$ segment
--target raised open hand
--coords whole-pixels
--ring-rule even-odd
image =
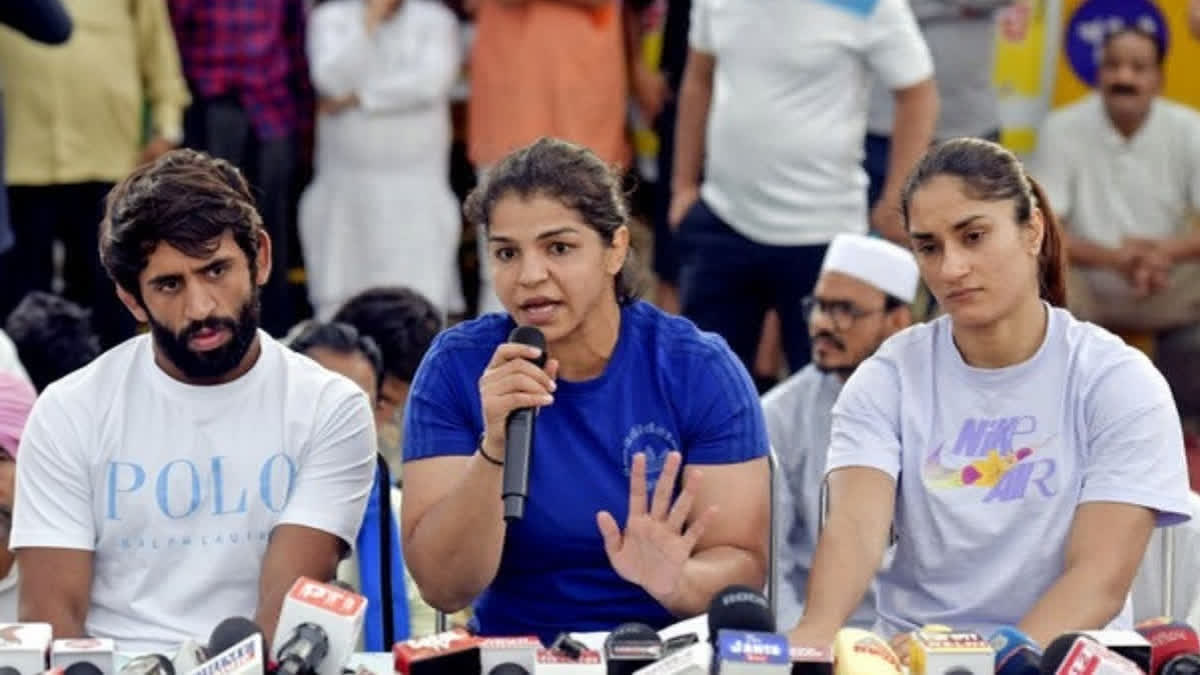
[[[629,515],[623,532],[609,512],[601,510],[597,515],[597,522],[610,563],[623,579],[639,585],[662,605],[669,606],[680,589],[684,566],[717,510],[716,505],[691,518],[695,492],[702,477],[700,470],[692,469],[679,496],[672,505],[671,500],[682,459],[680,453],[672,451],[667,457],[649,506],[646,478],[646,456],[639,452],[633,459],[630,481]]]

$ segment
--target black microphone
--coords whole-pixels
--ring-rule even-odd
[[[64,669],[64,675],[103,675],[103,671],[98,667],[91,663],[87,662],[78,662],[69,666]]]
[[[207,653],[214,656],[227,650],[243,640],[257,633],[261,635],[263,631],[256,623],[249,619],[242,617],[230,617],[220,622],[213,630],[208,640]]]
[[[8,666],[0,666],[0,675],[22,675],[19,671],[12,667]]]
[[[288,638],[280,647],[276,655],[278,665],[275,671],[277,675],[314,675],[329,651],[329,637],[324,629],[314,623],[302,623],[296,627]]]
[[[1200,655],[1190,654],[1183,654],[1173,658],[1165,663],[1156,675],[1195,675],[1200,674]]]
[[[129,660],[119,671],[119,675],[176,675],[176,670],[173,663],[166,657],[160,654],[145,654]]]
[[[604,644],[604,657],[607,675],[629,675],[651,664],[662,657],[663,643],[661,638],[653,628],[641,623],[627,623],[617,626],[607,637]]]
[[[530,672],[522,666],[511,662],[507,662],[498,665],[489,670],[487,675],[530,675]]]
[[[775,620],[767,600],[761,592],[747,586],[732,584],[713,596],[707,615],[710,641],[715,646],[717,642],[717,637],[720,630],[734,630],[765,633],[775,633]]]
[[[534,435],[535,410],[531,408],[521,408],[511,412],[506,421],[505,463],[503,469],[502,497],[504,508],[504,519],[509,522],[522,519],[528,490],[530,461]],[[531,361],[540,368],[544,368],[546,361],[546,343],[544,335],[538,328],[531,326],[519,326],[510,333],[509,342],[523,344],[540,348],[541,354]]]

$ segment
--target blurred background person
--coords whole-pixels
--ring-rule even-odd
[[[720,334],[764,388],[774,381],[775,372],[753,372],[767,309],[777,310],[788,366],[795,372],[809,362],[809,331],[797,301],[812,292],[828,242],[839,232],[864,233],[871,226],[897,242],[903,238],[897,207],[904,177],[929,144],[938,109],[931,59],[906,0],[887,0],[859,5],[807,2],[773,4],[693,0],[687,65],[680,93],[669,220],[678,230],[681,311],[702,329]],[[867,91],[872,74],[884,82],[896,100],[894,116],[897,133],[885,197],[868,213],[865,172],[860,163],[867,116]]]
[[[376,427],[380,435],[380,451],[388,461],[393,475],[398,481],[401,477],[401,431],[409,389],[419,364],[443,325],[440,313],[430,301],[414,290],[402,287],[380,287],[366,290],[352,298],[334,314],[333,321],[352,325],[363,335],[372,338],[380,349],[383,357],[383,373],[375,406]]]
[[[999,142],[1001,129],[996,90],[992,82],[997,29],[995,18],[998,11],[1023,0],[910,0],[911,7],[931,55],[939,99],[939,112],[933,138],[938,141],[959,137],[979,137]],[[888,176],[894,109],[893,97],[886,84],[877,81],[872,84],[863,162],[868,175],[868,199],[873,208],[882,196]]]
[[[32,387],[23,379],[10,373],[0,373],[0,622],[13,623],[18,621],[18,586],[19,575],[14,556],[8,545],[12,522],[12,513],[15,482],[15,463],[22,433],[36,396]]]
[[[51,383],[93,361],[103,351],[98,337],[91,327],[91,312],[68,300],[54,294],[36,291],[26,296],[8,317],[5,329],[15,346],[18,358],[36,390],[41,392]]]
[[[72,31],[72,20],[59,0],[30,0],[26,2],[9,2],[0,7],[0,25],[8,27],[35,41],[55,45],[65,43]],[[14,239],[9,219],[9,210],[4,167],[4,135],[5,121],[2,102],[3,92],[3,80],[0,76],[0,255],[12,246]],[[4,316],[0,314],[0,322]]]
[[[1200,112],[1162,97],[1164,47],[1156,36],[1136,28],[1125,28],[1109,33],[1101,47],[1097,91],[1078,102],[1050,113],[1041,132],[1034,165],[1067,232],[1072,269],[1071,308],[1076,315],[1116,331],[1151,333],[1155,359],[1171,385],[1180,413],[1192,433],[1200,422],[1200,231],[1196,231],[1200,208]]]
[[[122,307],[98,257],[98,233],[106,195],[136,164],[156,158],[182,141],[182,112],[190,97],[181,74],[178,54],[163,0],[131,0],[114,5],[90,0],[65,0],[75,25],[71,37],[63,46],[45,47],[10,31],[0,34],[0,69],[6,90],[4,104],[7,144],[6,167],[14,246],[0,258],[0,317],[5,317],[30,290],[55,291],[55,241],[61,242],[65,255],[61,268],[62,292],[67,298],[95,311],[95,327],[105,348],[132,336],[136,323]],[[148,136],[143,124],[143,108],[149,103]]]
[[[355,327],[361,335],[371,338],[381,350],[382,366],[378,395],[375,399],[376,426],[379,437],[379,451],[387,462],[393,483],[393,508],[398,509],[401,503],[403,481],[401,456],[403,417],[409,390],[417,368],[442,327],[440,315],[431,302],[412,289],[400,287],[381,287],[367,290],[351,299],[337,312],[335,320]],[[413,635],[425,635],[436,631],[435,611],[425,602],[406,567],[404,576],[410,625]]]
[[[392,479],[383,455],[377,455],[375,478],[358,536],[350,556],[339,565],[338,577],[348,582],[368,599],[363,637],[363,650],[375,652],[388,651],[396,641],[408,639],[411,630],[405,584],[400,583],[406,575],[395,512],[392,506]],[[295,335],[287,341],[291,349],[307,356],[329,370],[346,376],[364,391],[373,406],[377,401],[380,380],[383,376],[383,359],[379,348],[371,338],[360,334],[354,327],[343,323],[304,322],[294,331]]]
[[[306,0],[167,0],[184,72],[194,99],[184,119],[185,144],[238,165],[255,191],[256,203],[272,243],[272,275],[262,290],[262,327],[274,336],[283,336],[293,323],[294,308],[288,278],[294,236],[295,177],[312,129],[313,96],[305,52]]]
[[[780,521],[776,526],[777,550],[777,621],[781,625],[793,626],[803,614],[804,600],[821,523],[820,497],[825,478],[826,452],[829,446],[833,406],[846,378],[889,337],[912,323],[910,307],[919,285],[919,271],[912,252],[880,238],[854,234],[839,234],[832,240],[812,295],[802,300],[813,341],[812,362],[761,398],[769,439],[779,461],[777,502]],[[870,629],[876,620],[872,588],[849,620],[849,625]]]
[[[433,301],[441,313],[459,313],[465,308],[456,263],[461,231],[460,207],[448,181],[451,137],[449,97],[461,64],[457,18],[436,0],[324,0],[313,10],[309,32],[310,69],[320,101],[318,109],[314,179],[300,200],[299,223],[310,297],[316,316],[325,320],[354,295],[373,286],[399,285],[411,287]]]

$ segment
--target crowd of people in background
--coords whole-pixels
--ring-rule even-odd
[[[762,398],[787,518],[777,527],[788,562],[776,580],[789,623],[800,617],[816,539],[820,492],[833,403],[845,377],[894,333],[943,311],[908,259],[863,270],[871,254],[890,260],[908,248],[906,180],[931,145],[962,137],[998,141],[1003,131],[991,75],[997,16],[1031,0],[902,0],[766,3],[739,0],[233,0],[36,0],[1,10],[0,71],[3,177],[0,207],[0,517],[6,523],[21,425],[39,392],[143,331],[164,337],[140,297],[122,296],[99,250],[122,245],[102,229],[115,185],[183,147],[226,161],[247,180],[269,244],[251,251],[262,258],[261,327],[296,351],[358,384],[374,412],[379,467],[352,559],[340,571],[374,599],[368,644],[431,631],[432,616],[404,562],[427,582],[453,572],[439,556],[452,548],[425,532],[420,553],[402,552],[398,510],[405,478],[400,456],[409,390],[437,334],[462,320],[511,309],[513,287],[496,287],[507,260],[493,202],[463,213],[466,194],[498,171],[522,194],[545,191],[585,217],[608,217],[612,194],[631,194],[628,288],[725,341]],[[1200,112],[1161,96],[1167,46],[1160,35],[1126,25],[1110,31],[1097,51],[1098,84],[1085,99],[1049,114],[1028,167],[1065,230],[1070,311],[1139,345],[1166,376],[1183,426],[1189,460],[1200,443]],[[571,172],[592,169],[544,137],[581,145],[618,173],[612,192],[591,194],[570,183]],[[13,563],[5,545],[0,557],[0,621],[16,616]],[[519,578],[485,597],[475,621],[505,622],[496,597],[524,590]],[[450,493],[442,472],[421,472],[420,509]],[[634,129],[657,134],[657,156],[639,162]],[[552,157],[546,170],[505,157],[525,146]],[[721,520],[703,545],[743,544]],[[662,36],[655,59],[643,56],[651,31]],[[1002,190],[1001,176],[983,176],[980,191]],[[1200,40],[1200,1],[1191,1],[1189,17]],[[1193,488],[1200,487],[1199,460],[1189,463]],[[434,403],[424,398],[412,410],[426,416]]]

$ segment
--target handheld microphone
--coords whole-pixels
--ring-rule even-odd
[[[1132,662],[1143,671],[1149,672],[1151,663],[1151,644],[1140,633],[1129,630],[1086,630],[1079,632],[1094,639],[1109,650],[1122,656]]]
[[[1067,633],[1056,638],[1046,648],[1041,669],[1042,675],[1076,675],[1080,673],[1091,675],[1145,675],[1143,671],[1132,662],[1107,648],[1085,633]]]
[[[13,624],[0,624],[0,664],[13,668],[23,675],[33,675],[46,669],[52,638],[52,629],[49,623],[17,623]]]
[[[604,657],[607,675],[630,675],[640,669],[655,662],[662,656],[663,646],[662,639],[654,629],[642,623],[625,623],[616,627],[606,638],[604,644]]]
[[[483,639],[472,636],[459,628],[420,638],[415,638],[395,644],[393,648],[394,670],[401,675],[455,675],[459,673],[469,674],[480,673],[482,669],[480,646]]]
[[[971,674],[993,673],[996,661],[995,652],[990,643],[985,640],[977,633],[956,631],[946,632],[918,630],[911,636],[909,671],[911,675],[936,675],[960,672]]]
[[[98,667],[92,663],[84,661],[67,666],[64,670],[64,675],[102,675],[103,671]]]
[[[159,654],[146,654],[134,658],[127,662],[119,671],[119,675],[175,675],[176,671],[173,663],[164,656]]]
[[[511,412],[506,422],[505,456],[502,481],[502,497],[504,508],[504,519],[509,523],[523,518],[529,483],[529,472],[534,433],[535,410],[531,408],[521,408]],[[541,354],[531,362],[544,369],[546,361],[546,341],[542,332],[534,326],[519,326],[510,333],[509,342],[524,344],[540,348]]]
[[[113,639],[84,638],[57,639],[52,642],[50,663],[51,667],[63,667],[84,662],[92,664],[104,675],[112,675],[116,673],[115,662],[115,645]]]
[[[1190,656],[1200,663],[1200,638],[1191,626],[1182,622],[1160,622],[1152,624],[1139,624],[1137,632],[1151,644],[1150,666],[1147,671],[1150,675],[1156,675],[1167,672],[1166,665],[1171,661],[1184,656]],[[1181,660],[1176,668],[1183,668],[1185,660]]]
[[[341,675],[342,667],[352,655],[362,630],[366,604],[365,597],[301,576],[295,582],[284,600],[271,652],[276,655],[276,660],[283,662],[285,646],[296,664],[298,658],[310,664],[316,675]],[[308,624],[301,632],[300,626]]]
[[[227,648],[214,654],[211,658],[190,671],[189,675],[263,675],[266,671],[267,656],[264,651],[262,632],[253,632],[248,636]]]
[[[859,628],[842,628],[836,635],[833,647],[834,655],[834,674],[839,675],[899,675],[902,671],[900,662],[888,643],[873,633]]]
[[[723,629],[768,633],[775,632],[775,619],[767,600],[761,592],[744,585],[730,585],[712,597],[707,615],[709,640],[715,647],[718,632]]]
[[[1153,675],[1195,675],[1200,674],[1200,656],[1193,654],[1183,654],[1166,662],[1160,671],[1155,672]]]
[[[995,675],[1038,675],[1041,669],[1042,653],[1036,644],[1025,634],[1013,627],[1002,627],[993,634],[990,640],[991,645],[995,652]]]

